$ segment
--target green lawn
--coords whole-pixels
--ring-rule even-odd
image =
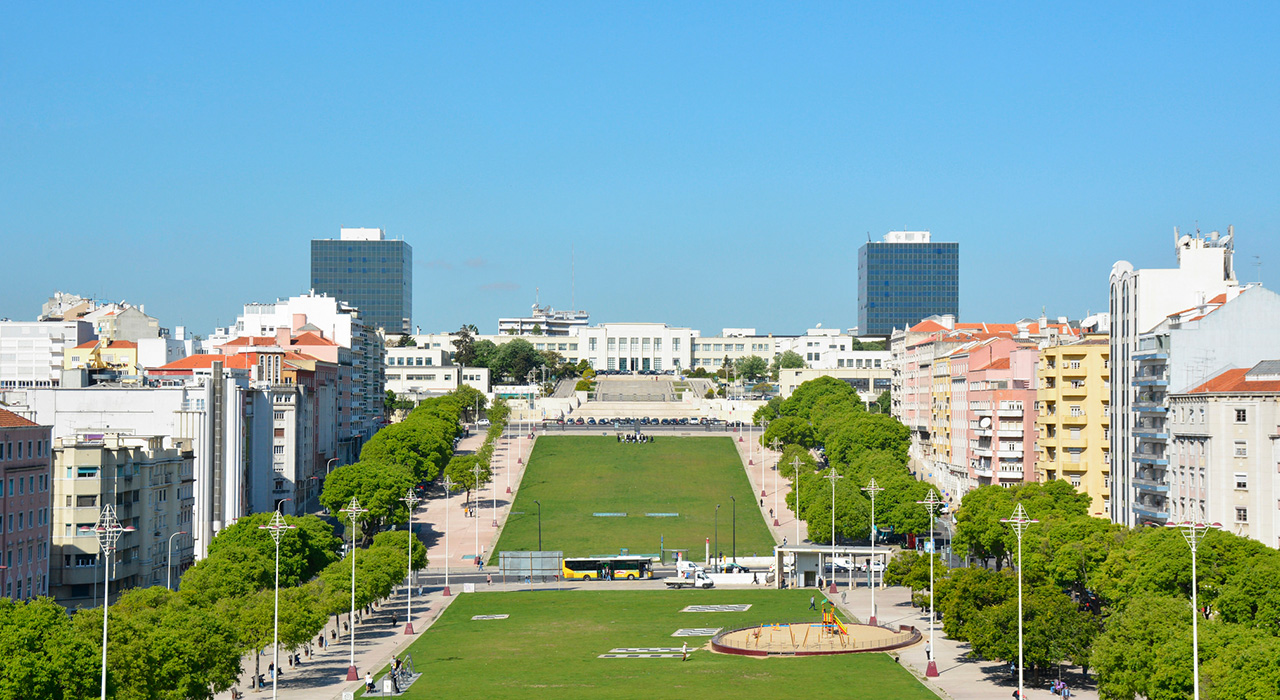
[[[641,444],[618,443],[614,436],[539,436],[503,534],[488,561],[496,565],[498,552],[538,549],[538,499],[542,508],[542,549],[563,552],[565,556],[616,554],[625,547],[633,554],[658,553],[663,542],[666,549],[688,549],[691,559],[704,559],[706,537],[716,541],[716,504],[720,504],[718,527],[719,548],[728,556],[732,553],[734,532],[732,495],[737,499],[736,538],[738,556],[768,555],[774,546],[731,437],[671,437],[659,434],[654,442]],[[594,517],[596,512],[627,513],[627,517]],[[678,513],[677,517],[647,517],[645,513]]]
[[[711,590],[707,591],[586,591],[461,594],[434,625],[409,648],[416,670],[426,672],[404,697],[412,699],[443,698],[541,698],[570,699],[694,697],[703,698],[771,698],[793,696],[809,699],[894,700],[937,699],[934,695],[885,653],[872,653],[836,656],[761,659],[715,654],[707,650],[708,637],[676,638],[670,635],[681,627],[740,627],[763,622],[818,621],[818,613],[807,610],[810,591]],[[688,659],[598,659],[615,647],[679,647],[685,638],[696,651]],[[680,613],[689,604],[752,604],[745,613]],[[506,620],[472,621],[472,615],[509,614]]]

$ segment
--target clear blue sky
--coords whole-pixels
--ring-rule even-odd
[[[1002,322],[1041,312],[1079,317],[1107,306],[1107,274],[1117,258],[1143,266],[1173,266],[1172,228],[1237,229],[1239,277],[1275,281],[1280,275],[1280,27],[1275,4],[994,4],[960,10],[947,3],[733,3],[299,4],[9,5],[0,35],[0,317],[31,318],[55,289],[143,303],[165,323],[204,332],[233,320],[243,303],[292,295],[308,288],[309,239],[336,236],[340,226],[378,226],[415,247],[415,323],[427,330],[452,330],[467,321],[493,333],[498,316],[524,313],[540,286],[542,303],[570,306],[570,246],[576,248],[576,302],[598,321],[664,321],[712,332],[739,325],[777,333],[856,324],[856,248],[891,229],[926,229],[961,244],[961,317]]]

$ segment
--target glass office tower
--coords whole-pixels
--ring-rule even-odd
[[[931,315],[950,314],[958,318],[958,243],[932,242],[930,232],[889,232],[882,242],[868,242],[859,249],[858,274],[858,331],[863,336],[890,336],[894,328],[908,328]]]
[[[311,241],[311,287],[315,292],[329,295],[356,307],[366,327],[382,327],[388,334],[411,333],[412,289],[412,247],[403,240],[386,240],[382,229],[343,228],[339,239],[319,239]]]

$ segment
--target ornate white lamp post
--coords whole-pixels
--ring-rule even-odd
[[[794,499],[795,508],[793,513],[796,527],[796,538],[795,543],[798,547],[802,541],[800,534],[800,474],[799,470],[802,463],[798,456],[793,459],[791,466],[793,466],[795,480]]]
[[[1014,531],[1018,542],[1018,682],[1018,698],[1024,697],[1023,668],[1023,604],[1022,581],[1022,537],[1027,527],[1039,521],[1029,518],[1023,506],[1019,503],[1011,517],[1000,521],[1010,525]]]
[[[101,700],[106,700],[108,618],[109,598],[109,574],[112,554],[116,551],[118,541],[123,534],[137,531],[133,526],[123,526],[117,518],[113,504],[107,504],[103,508],[100,518],[93,528],[81,528],[81,532],[92,532],[97,536],[104,560],[104,599],[101,686]]]
[[[274,671],[272,675],[272,699],[276,699],[277,684],[280,668],[278,654],[279,595],[279,574],[280,542],[284,533],[297,527],[286,523],[282,514],[277,510],[267,525],[259,526],[259,529],[267,530],[275,544],[275,581],[274,604],[273,641],[273,665]]]
[[[354,614],[355,610],[355,593],[356,523],[363,518],[368,509],[361,507],[357,497],[353,496],[348,506],[341,510],[351,522],[351,610],[349,618],[350,626],[350,663],[347,674],[347,681],[353,681],[360,680],[354,660],[355,630]]]
[[[780,524],[780,507],[779,498],[780,490],[778,465],[775,463],[774,467],[775,479],[775,497],[774,520],[773,525],[777,528]],[[776,437],[770,444],[771,447],[774,452],[779,452],[780,442]],[[777,458],[780,462],[781,455],[780,452]],[[762,470],[763,468],[764,458],[762,454]]]
[[[843,478],[838,474],[833,466],[828,475],[823,477],[831,482],[832,493],[831,520],[831,553],[832,560],[834,563],[836,546],[835,533],[835,503],[836,481]],[[835,572],[833,563],[832,568],[832,577],[829,588],[829,594],[836,594]]]
[[[1177,523],[1167,523],[1166,527],[1171,527],[1180,529],[1191,550],[1192,572],[1193,636],[1193,676],[1194,700],[1199,700],[1198,631],[1198,619],[1199,615],[1198,600],[1197,557],[1198,542],[1202,539],[1209,529],[1219,529],[1222,524],[1188,520]]]
[[[943,502],[934,489],[930,489],[926,499],[916,502],[925,506],[929,514],[930,524],[930,545],[929,550],[930,574],[929,603],[929,643],[930,657],[927,664],[926,677],[935,677],[939,675],[933,655],[935,649],[934,640],[935,613],[934,608],[934,560],[933,551],[935,516],[937,509]]]
[[[868,565],[868,573],[870,577],[871,593],[871,614],[869,618],[869,625],[877,625],[875,598],[876,585],[875,576],[875,565],[876,561],[875,546],[877,532],[875,522],[875,504],[876,494],[885,490],[878,486],[874,476],[862,490],[869,494],[871,501],[871,559]]]
[[[411,486],[407,491],[405,496],[400,499],[405,502],[408,512],[408,521],[407,525],[408,535],[408,565],[406,577],[406,622],[404,634],[409,635],[414,634],[411,615],[413,572],[412,563],[413,521],[414,510],[421,499],[417,496]]]

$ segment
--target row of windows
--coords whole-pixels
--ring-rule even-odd
[[[25,478],[21,477],[16,477],[16,491],[15,488],[15,478],[9,478],[6,491],[4,482],[0,480],[0,498],[4,497],[6,493],[10,496],[18,496],[33,493],[44,492],[48,490],[48,475],[41,475],[31,475]]]
[[[48,507],[37,509],[32,509],[22,512],[8,514],[7,523],[7,530],[3,529],[6,520],[0,515],[0,531],[11,533],[21,531],[28,528],[47,525],[49,521]],[[16,516],[16,529],[15,526],[15,514]]]
[[[400,366],[433,366],[433,358],[429,357],[425,358],[421,357],[387,357],[387,363],[390,367],[391,365]]]
[[[6,441],[0,451],[0,460],[6,461],[46,457],[49,453],[49,445],[48,440],[19,440],[17,441]]]

